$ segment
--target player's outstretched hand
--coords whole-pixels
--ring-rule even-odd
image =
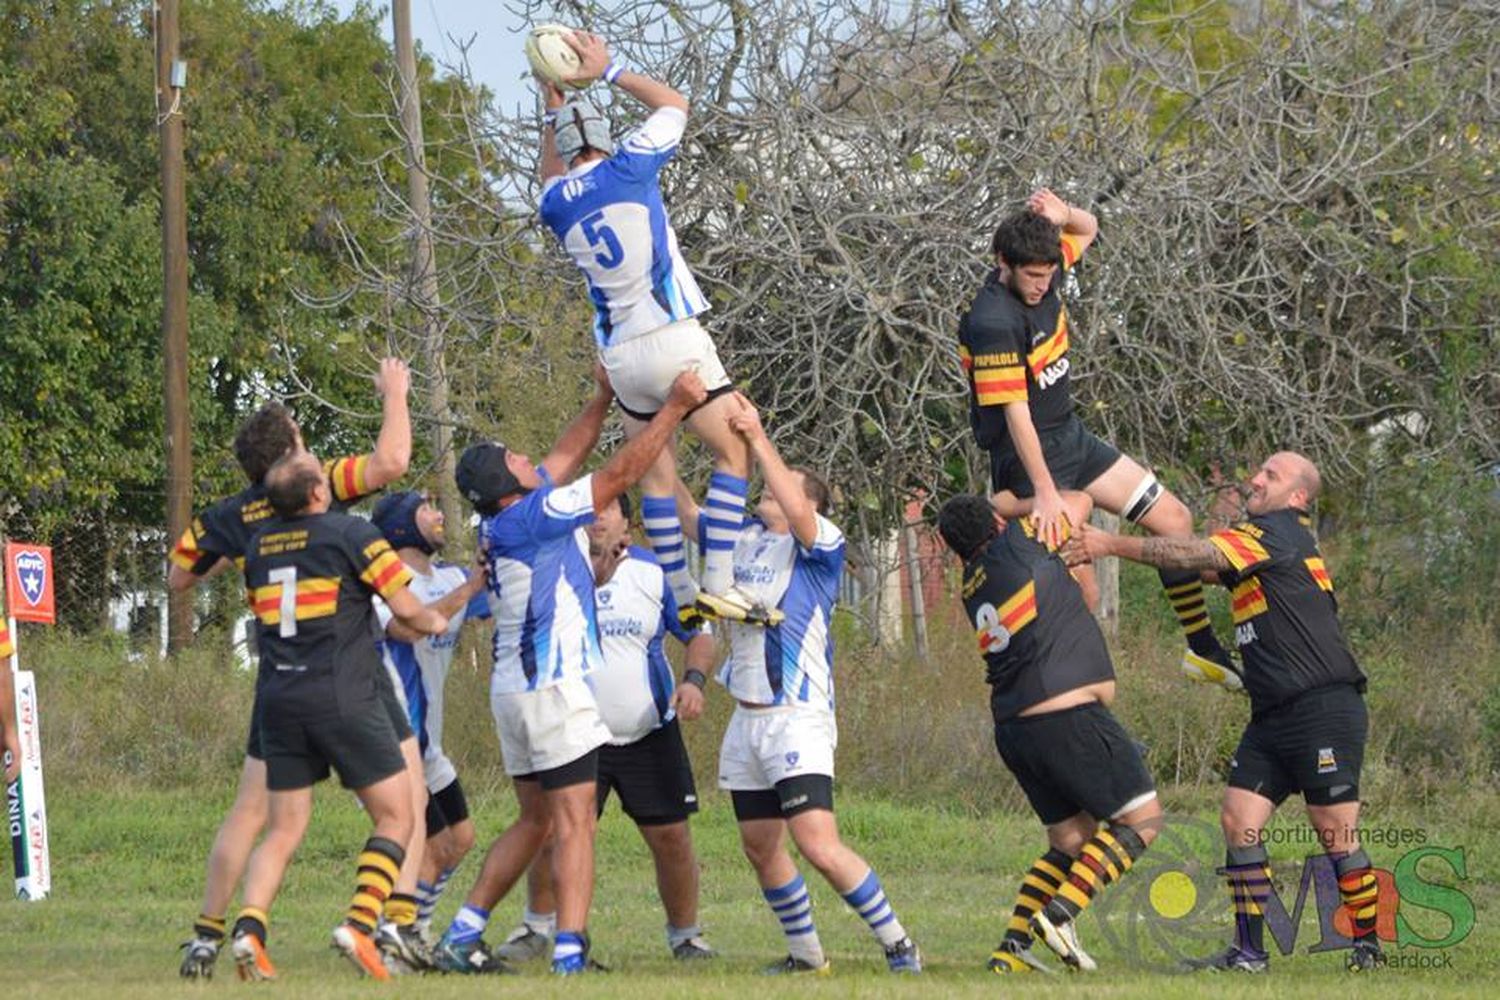
[[[375,379],[377,394],[383,398],[393,394],[400,398],[404,398],[409,394],[410,384],[410,374],[408,366],[403,360],[388,356],[381,361]]]
[[[679,718],[685,721],[692,721],[698,718],[703,714],[705,703],[705,697],[703,692],[696,684],[682,683],[676,687],[670,704]]]
[[[703,404],[707,398],[707,391],[701,378],[695,370],[688,370],[680,373],[673,382],[669,393],[668,402],[688,412]]]
[[[600,35],[582,31],[577,31],[562,37],[580,58],[580,68],[566,78],[569,83],[578,83],[591,82],[598,79],[609,65],[611,58],[607,45]]]
[[[1071,536],[1061,549],[1061,554],[1066,564],[1070,567],[1089,563],[1110,554],[1108,543],[1112,536],[1107,532],[1097,528],[1087,522],[1082,522],[1073,531]]]
[[[1054,489],[1044,493],[1039,490],[1033,502],[1032,517],[1037,539],[1049,549],[1055,551],[1070,534],[1070,523],[1066,507],[1060,494]]]
[[[766,436],[759,412],[750,401],[741,394],[735,394],[740,403],[739,408],[728,415],[727,421],[731,429],[751,442],[755,441]]]
[[[1030,196],[1027,202],[1028,208],[1035,214],[1042,216],[1055,225],[1062,225],[1066,222],[1069,212],[1067,203],[1049,189],[1044,187],[1039,189]]]

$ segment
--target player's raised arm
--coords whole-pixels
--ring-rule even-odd
[[[592,478],[594,509],[599,512],[638,481],[653,464],[679,424],[708,397],[703,383],[695,371],[684,371],[675,378],[665,404],[642,430],[624,444]]]
[[[564,38],[580,58],[580,68],[570,79],[578,81],[600,79],[618,87],[654,111],[663,108],[674,108],[686,115],[691,107],[686,97],[667,84],[626,68],[614,61],[605,42],[600,36],[585,32],[576,32]]]
[[[545,183],[553,178],[563,176],[568,168],[557,149],[556,136],[556,117],[558,109],[562,107],[567,99],[557,87],[537,77],[536,82],[542,93],[545,109],[541,131],[541,146],[539,168],[541,181]]]
[[[584,409],[564,430],[551,450],[539,465],[546,471],[554,483],[562,484],[570,481],[577,473],[596,445],[613,399],[613,391],[602,365],[596,362],[593,373],[596,385],[596,392]]]
[[[729,417],[730,426],[747,440],[752,453],[763,472],[766,486],[782,509],[791,532],[805,549],[811,549],[818,536],[817,508],[804,489],[798,474],[788,467],[764,430],[758,411],[746,401],[737,413]]]
[[[400,479],[408,470],[412,448],[412,438],[408,399],[410,384],[410,373],[405,362],[392,356],[382,360],[375,379],[376,389],[382,400],[382,424],[375,446],[366,463],[364,476],[367,492],[374,492]]]
[[[1028,198],[1028,207],[1034,213],[1040,215],[1061,228],[1063,236],[1065,266],[1071,267],[1096,238],[1098,231],[1098,220],[1092,213],[1066,202],[1049,189],[1041,187]]]

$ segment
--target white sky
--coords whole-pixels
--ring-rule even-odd
[[[421,50],[434,60],[442,76],[444,64],[457,64],[460,54],[459,43],[469,43],[468,55],[471,72],[477,81],[493,91],[499,108],[509,111],[518,106],[528,110],[534,107],[535,98],[522,48],[524,38],[521,21],[509,12],[500,0],[410,0],[413,31]],[[383,10],[382,21],[386,39],[393,38],[389,0],[375,5]],[[356,0],[334,0],[335,8],[345,15],[356,7]]]

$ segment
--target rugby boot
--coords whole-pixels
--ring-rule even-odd
[[[1058,918],[1057,913],[1049,914],[1046,908],[1032,915],[1031,931],[1072,970],[1090,972],[1097,970],[1097,964],[1082,948],[1079,943],[1074,921]]]
[[[380,950],[372,936],[345,922],[334,929],[331,940],[332,947],[342,953],[360,974],[381,981],[390,980],[391,974],[384,961]]]
[[[179,947],[185,951],[179,971],[182,978],[197,979],[211,979],[215,963],[222,943],[222,939],[196,936]]]
[[[248,982],[270,981],[276,979],[276,971],[268,956],[263,942],[255,934],[245,933],[234,937],[231,946],[231,952],[236,964],[236,970],[240,980]]]
[[[1231,691],[1244,692],[1243,674],[1230,662],[1226,653],[1223,661],[1202,656],[1189,649],[1184,651],[1180,667],[1183,674],[1193,680],[1203,683],[1216,684]]]
[[[1187,960],[1184,965],[1188,970],[1219,972],[1225,971],[1252,974],[1266,973],[1269,968],[1269,958],[1267,954],[1257,953],[1242,949],[1236,945],[1230,945],[1223,950],[1207,957]]]

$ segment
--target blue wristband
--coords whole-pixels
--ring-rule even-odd
[[[615,84],[621,74],[626,71],[626,67],[617,62],[611,61],[602,74],[603,79],[610,84]]]

